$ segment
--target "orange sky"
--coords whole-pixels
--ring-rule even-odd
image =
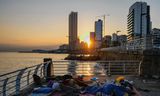
[[[97,18],[96,17],[104,14],[108,14],[111,16],[106,16],[106,35],[110,35],[118,30],[122,30],[120,34],[127,34],[127,16],[129,7],[137,0],[124,0],[120,2],[117,2],[117,0],[92,0],[92,2],[89,0],[50,0],[33,0],[1,0],[0,3],[0,45],[6,45],[30,47],[43,46],[56,46],[61,44],[68,43],[68,16],[71,11],[77,11],[78,13],[78,33],[81,40],[87,41],[88,35],[89,37],[89,32],[93,32],[94,30],[94,23]],[[160,9],[159,5],[160,1],[158,0],[151,1],[149,0],[143,0],[146,1],[151,7],[151,18],[153,26],[153,28],[155,27],[160,28],[160,20],[158,16],[160,16],[159,10],[157,9]]]

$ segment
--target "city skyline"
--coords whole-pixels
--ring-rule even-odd
[[[122,30],[120,34],[127,34],[127,18],[128,10],[131,5],[137,1],[138,0],[124,0],[120,2],[117,2],[117,0],[99,0],[102,1],[97,0],[93,0],[92,2],[89,0],[82,1],[74,0],[76,1],[70,0],[67,1],[63,0],[43,1],[28,1],[30,0],[24,1],[13,1],[9,0],[3,1],[1,0],[0,3],[0,46],[1,44],[0,50],[8,48],[9,50],[13,49],[14,48],[18,50],[40,48],[49,49],[53,49],[57,47],[59,45],[64,43],[68,43],[68,37],[67,39],[68,33],[68,15],[71,11],[75,11],[79,13],[78,24],[78,36],[80,36],[80,40],[82,40],[87,41],[84,39],[88,39],[90,31],[94,31],[94,23],[96,20],[96,16],[106,15],[106,30],[105,34],[110,35],[118,30]],[[144,0],[151,8],[151,14],[152,28],[160,28],[160,21],[158,17],[160,14],[158,10],[160,8],[158,5],[160,2],[159,0]],[[10,46],[11,49],[9,49]],[[119,7],[114,7],[117,6]]]

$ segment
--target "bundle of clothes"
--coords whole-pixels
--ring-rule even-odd
[[[57,76],[54,78],[48,81],[48,83],[46,87],[42,86],[36,89],[32,92],[32,96],[47,96],[44,94],[52,94],[49,96],[140,96],[139,92],[137,91],[133,85],[133,82],[131,81],[126,80],[125,78],[121,76],[112,81],[99,82],[98,78],[96,77],[91,78],[90,83],[91,84],[85,83],[87,82],[83,80],[84,75],[74,78],[70,75],[65,75],[63,76]],[[44,95],[39,95],[42,94]]]
[[[47,85],[42,85],[42,82],[39,76],[35,75],[32,77],[34,78],[34,82],[35,86],[36,86],[32,92],[31,96],[79,96],[81,87],[87,87],[88,85],[83,82],[81,81],[83,81],[82,78],[84,76],[78,76],[77,78],[73,78],[71,75],[57,76],[53,78],[50,78],[47,83]]]
[[[84,95],[82,95],[80,96],[87,96],[89,95],[85,95],[86,94],[92,94],[94,96],[98,96],[96,95],[101,96],[141,96],[138,91],[137,91],[133,85],[133,82],[131,81],[125,80],[125,78],[123,77],[119,77],[116,79],[111,81],[107,81],[103,83],[98,82],[98,78],[94,77],[95,78],[90,79],[94,82],[93,85],[86,87],[83,91]]]

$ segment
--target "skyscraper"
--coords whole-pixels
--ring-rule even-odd
[[[103,26],[103,21],[100,19],[97,20],[99,21],[95,21],[95,36],[96,44],[96,48],[100,48],[102,42],[102,38]]]
[[[76,48],[78,41],[77,32],[78,18],[77,20],[78,16],[78,13],[76,12],[71,12],[69,15],[69,50],[71,50],[72,51],[77,49],[77,46]]]
[[[127,20],[128,18],[127,24],[128,34],[127,38],[128,40],[128,44],[129,48],[134,49],[140,49],[144,50],[147,49],[147,45],[148,39],[147,39],[150,34],[151,28],[150,13],[150,6],[148,6],[146,2],[137,2],[135,3],[130,7],[128,16]]]
[[[156,28],[155,27],[152,31],[152,36],[153,48],[157,48],[160,49],[160,29]]]

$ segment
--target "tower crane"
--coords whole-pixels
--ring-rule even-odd
[[[97,16],[96,17],[96,18],[100,17],[103,18],[103,36],[105,36],[105,26],[106,28],[105,21],[106,21],[105,18],[106,20],[106,15],[104,14],[105,15]],[[107,16],[110,16],[108,13]]]

